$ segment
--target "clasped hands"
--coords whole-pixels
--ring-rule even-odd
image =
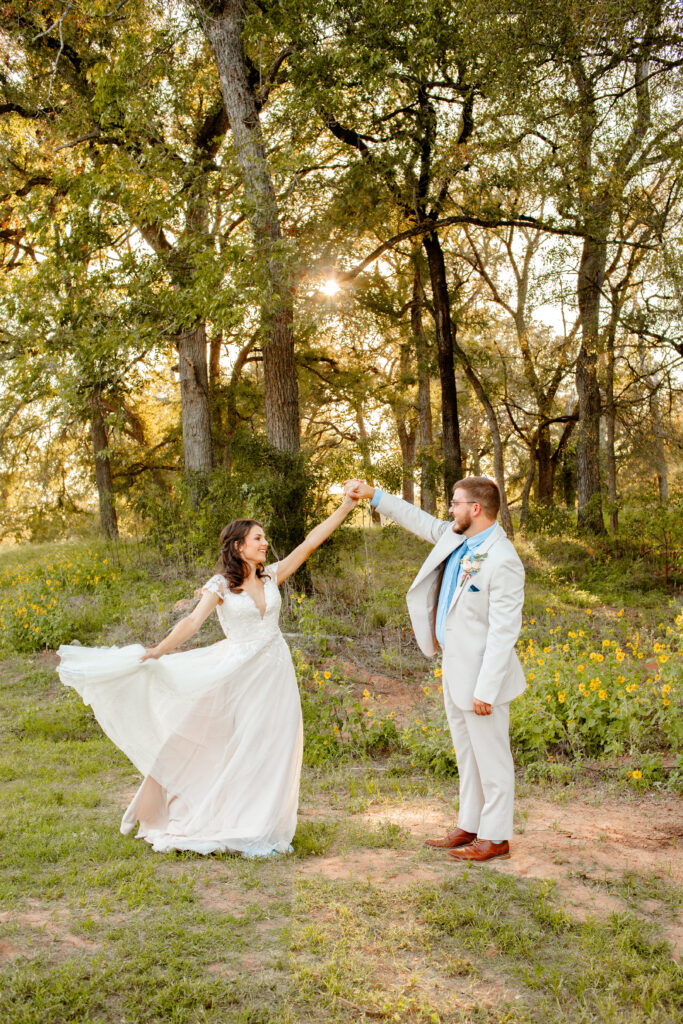
[[[344,494],[348,497],[355,501],[372,498],[374,494],[375,488],[356,477],[345,482],[344,489]]]
[[[355,500],[368,499],[373,497],[375,488],[369,485],[360,479],[355,478],[345,481],[344,490],[345,495]],[[489,716],[492,712],[492,704],[473,698],[473,710],[475,714],[482,716]]]

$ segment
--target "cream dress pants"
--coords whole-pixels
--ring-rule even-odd
[[[515,781],[514,766],[509,744],[509,704],[496,705],[489,716],[476,715],[472,710],[464,711],[454,704],[445,685],[444,700],[459,771],[459,809],[458,826],[482,839],[495,840],[508,840],[512,838]]]

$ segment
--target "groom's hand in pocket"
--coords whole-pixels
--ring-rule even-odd
[[[492,714],[492,705],[489,703],[481,701],[474,697],[473,704],[473,710],[475,714],[485,716]]]

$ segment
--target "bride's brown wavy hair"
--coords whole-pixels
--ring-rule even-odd
[[[241,557],[240,548],[249,532],[255,526],[263,528],[260,522],[250,519],[237,519],[232,521],[223,528],[220,535],[220,544],[221,548],[220,561],[221,571],[227,582],[230,590],[239,593],[245,580],[249,574],[249,564]],[[264,565],[258,565],[255,573],[259,579],[268,578]]]

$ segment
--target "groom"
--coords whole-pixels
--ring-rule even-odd
[[[521,628],[525,572],[516,550],[496,521],[501,501],[497,485],[489,478],[472,476],[456,483],[449,511],[454,522],[441,521],[411,504],[357,480],[348,481],[344,491],[355,499],[368,498],[379,512],[434,545],[408,591],[407,602],[417,642],[425,655],[433,656],[441,646],[443,653],[443,695],[461,780],[458,826],[443,838],[425,841],[428,846],[444,849],[452,859],[478,862],[510,855],[509,841],[513,831],[514,767],[509,742],[509,702],[525,690],[525,678],[514,648]]]

